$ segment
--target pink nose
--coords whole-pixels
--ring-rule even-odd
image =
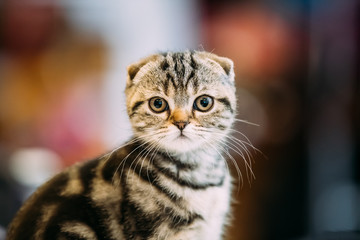
[[[177,121],[172,124],[176,125],[180,130],[183,130],[186,126],[188,123],[187,121]]]

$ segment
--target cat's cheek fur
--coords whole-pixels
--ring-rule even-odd
[[[163,113],[157,114],[150,112],[150,110],[147,110],[143,111],[139,111],[139,114],[130,119],[135,135],[139,135],[139,136],[143,135],[147,136],[151,133],[155,133],[156,130],[163,128],[166,122],[167,117],[167,113]]]

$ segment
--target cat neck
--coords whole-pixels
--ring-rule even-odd
[[[178,152],[174,153],[168,152],[159,152],[160,157],[156,158],[154,165],[167,175],[183,185],[189,186],[195,188],[204,188],[210,186],[217,186],[221,185],[227,173],[226,164],[225,160],[216,149],[204,148],[186,152]]]
[[[109,180],[118,172],[120,177],[122,176],[123,168],[130,168],[138,174],[145,176],[144,179],[148,179],[151,174],[153,179],[163,176],[173,180],[183,187],[188,187],[194,189],[204,189],[213,186],[221,186],[226,178],[229,174],[227,167],[225,158],[223,157],[218,149],[203,148],[185,152],[170,152],[165,150],[157,149],[157,151],[152,151],[148,143],[137,142],[137,143],[130,144],[123,149],[119,151],[106,161],[106,166],[104,171]],[[122,171],[118,171],[120,167],[121,166]],[[148,153],[146,149],[150,149]]]

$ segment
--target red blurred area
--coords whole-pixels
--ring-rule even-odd
[[[300,39],[296,37],[300,33],[292,23],[288,22],[283,18],[269,9],[253,5],[228,4],[223,6],[215,11],[210,11],[203,23],[204,35],[206,41],[206,49],[213,50],[220,55],[227,56],[235,61],[236,72],[240,74],[239,80],[244,84],[247,81],[269,81],[279,77],[290,71],[295,67],[299,60],[300,54]]]
[[[61,17],[61,10],[58,8],[55,0],[41,1],[27,0],[23,1],[19,0],[6,0],[4,4],[3,29],[3,43],[6,51],[12,54],[18,54],[35,53],[43,49],[49,45],[55,36],[59,26],[58,27]]]

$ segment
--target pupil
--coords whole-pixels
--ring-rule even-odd
[[[156,99],[154,102],[154,106],[157,108],[161,108],[163,103],[162,104],[162,100],[160,99]]]
[[[200,103],[203,107],[207,107],[209,103],[209,102],[207,98],[202,98],[204,99],[201,99]]]

